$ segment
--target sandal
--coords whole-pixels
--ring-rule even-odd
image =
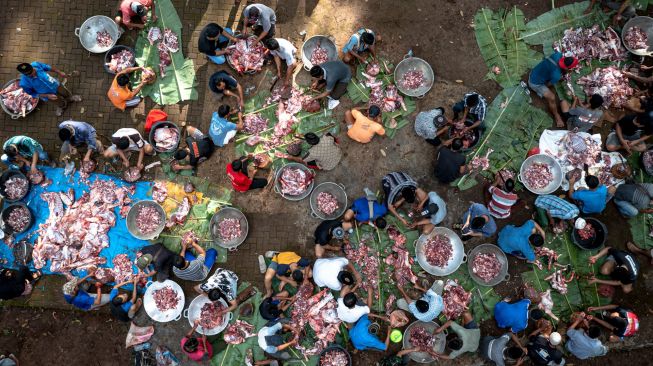
[[[31,282],[33,283],[39,280],[42,276],[43,275],[41,270],[36,270],[36,271],[32,273],[32,280]]]

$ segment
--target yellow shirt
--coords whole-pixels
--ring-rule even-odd
[[[361,143],[368,143],[371,141],[375,134],[381,135],[385,135],[385,130],[382,125],[370,119],[357,110],[352,110],[351,112],[353,117],[355,121],[351,128],[347,131],[348,136],[354,140]]]
[[[126,107],[126,102],[134,98],[135,94],[130,90],[128,86],[121,87],[117,84],[117,75],[113,81],[110,89],[107,94],[109,98],[115,107],[119,109],[124,111]]]
[[[293,252],[280,252],[273,257],[272,260],[273,261],[279,264],[283,264],[288,265],[293,263],[297,263],[301,258],[302,257]]]

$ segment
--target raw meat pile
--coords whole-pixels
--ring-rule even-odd
[[[465,291],[463,287],[459,285],[454,281],[448,281],[443,290],[443,299],[444,305],[443,314],[449,319],[455,319],[462,315],[463,312],[467,309],[471,299],[471,293]]]
[[[414,69],[413,70],[407,71],[397,83],[407,90],[413,90],[419,88],[425,84],[425,76],[423,71]]]
[[[534,248],[534,251],[537,257],[546,257],[548,262],[548,270],[550,270],[555,262],[558,260],[559,254],[557,253],[553,250],[549,248],[545,247],[541,246],[543,247],[538,247]],[[536,263],[539,269],[543,269],[541,263],[540,264],[538,260]]]
[[[375,62],[372,62],[368,64],[366,68],[366,73],[371,76],[376,76],[380,73],[381,69],[379,63]]]
[[[611,106],[619,108],[625,105],[634,93],[634,89],[630,87],[628,78],[624,75],[622,71],[612,66],[605,68],[597,68],[590,74],[579,79],[577,84],[583,86],[583,90],[586,95],[600,94],[604,99],[604,106],[609,107]]]
[[[570,165],[576,168],[582,168],[586,164],[593,167],[601,157],[601,144],[590,137],[591,136],[583,137],[579,133],[569,132],[561,140],[565,148],[559,150],[558,157],[566,159]]]
[[[169,53],[169,51],[163,42],[159,42],[157,45],[157,49],[159,54],[160,63],[159,65],[159,69],[161,77],[165,77],[165,70],[172,62],[171,57]]]
[[[219,313],[226,309],[221,302],[209,302],[204,304],[201,310],[200,315],[200,326],[205,330],[212,329],[222,324],[224,315]]]
[[[312,53],[310,59],[310,61],[313,66],[318,65],[320,65],[328,61],[328,57],[329,57],[327,49],[322,47],[320,42],[316,43],[316,47]]]
[[[253,44],[257,38],[256,36],[251,36],[246,39],[240,39],[235,43],[236,44],[228,47],[233,51],[227,55],[227,59],[232,67],[241,74],[250,71],[260,71],[264,63],[264,57],[267,51],[267,49],[259,41],[254,47]]]
[[[586,60],[589,61],[596,59],[614,61],[620,61],[626,59],[627,55],[627,50],[623,47],[619,36],[613,29],[609,27],[604,31],[600,29],[599,25],[596,25],[591,28],[579,28],[575,29],[571,28],[566,30],[561,41],[554,43],[554,48],[566,55],[572,55],[582,61]]]
[[[411,329],[409,341],[412,346],[419,349],[420,351],[429,353],[434,352],[433,349],[435,345],[436,339],[432,333],[428,331],[425,327],[421,326],[416,326]]]
[[[313,182],[314,175],[300,168],[285,168],[282,173],[279,179],[281,191],[281,193],[285,195],[296,196],[303,194]]]
[[[146,68],[142,69],[141,80],[145,83],[149,83],[153,82],[156,78],[156,74],[155,73],[151,67],[144,67]]]
[[[166,223],[166,227],[170,228],[171,227],[177,225],[183,225],[185,222],[187,217],[190,212],[191,206],[190,200],[186,197],[184,197],[181,203],[177,208],[175,212],[171,215],[169,220]]]
[[[395,85],[389,83],[384,90],[382,81],[376,79],[376,76],[371,75],[364,73],[361,74],[367,79],[363,85],[370,88],[370,95],[368,105],[375,105],[382,109],[385,112],[391,112],[401,108],[407,111],[403,98],[399,93]]]
[[[134,166],[128,168],[123,171],[123,180],[130,183],[136,182],[137,180],[141,178],[141,171],[138,167]]]
[[[166,185],[167,184],[163,181],[155,181],[153,186],[152,193],[152,199],[159,203],[162,203],[167,199],[168,193]]]
[[[552,171],[551,166],[545,163],[534,163],[525,170],[524,175],[525,182],[530,188],[535,189],[542,189],[548,186],[554,179]]]
[[[101,283],[106,283],[114,281],[113,275],[113,271],[111,269],[102,267],[101,268],[97,268],[94,273],[94,277]]]
[[[41,198],[48,203],[49,213],[47,221],[39,226],[38,233],[38,242],[34,248],[33,254],[34,266],[39,269],[44,267],[47,260],[51,260],[50,271],[55,272],[65,272],[74,269],[84,269],[106,263],[106,259],[98,256],[101,250],[109,246],[108,232],[116,223],[114,208],[122,206],[132,202],[128,195],[134,194],[135,187],[119,187],[112,181],[97,179],[91,185],[90,192],[85,192],[75,203],[72,189],[68,193],[62,192],[46,192],[41,194]],[[64,201],[71,203],[64,209]]]
[[[339,206],[337,198],[333,195],[327,192],[320,192],[317,196],[317,202],[318,210],[327,215],[331,215],[338,210]]]
[[[97,45],[103,48],[110,47],[111,47],[113,43],[113,39],[108,31],[105,30],[96,32],[96,41]]]
[[[155,42],[161,40],[162,38],[161,32],[160,28],[156,27],[153,27],[149,29],[148,33],[148,37],[147,37],[151,45],[154,45]]]
[[[315,333],[315,341],[311,343],[310,348],[305,347],[301,342],[296,348],[305,356],[309,357],[318,354],[334,341],[339,329],[341,322],[337,315],[337,303],[332,294],[325,289],[299,304],[295,303],[291,312],[291,326],[302,331],[307,323]],[[312,293],[312,284],[311,287],[311,292],[303,293],[303,297]]]
[[[243,126],[246,133],[252,134],[256,134],[260,133],[266,129],[268,124],[268,120],[264,118],[259,114],[255,113],[256,114],[251,114],[244,116],[243,121]]]
[[[594,227],[588,222],[587,222],[584,228],[576,231],[582,240],[588,240],[593,238],[596,236],[596,232]]]
[[[134,274],[133,269],[132,263],[129,257],[125,254],[118,254],[113,258],[112,262],[114,266],[112,269],[114,280],[119,283],[131,280]]]
[[[496,254],[492,253],[479,253],[474,259],[472,263],[472,272],[484,281],[489,282],[494,279],[498,276],[502,268],[501,264],[497,258]]]
[[[408,284],[415,284],[418,280],[417,276],[413,273],[412,268],[414,261],[412,257],[407,250],[405,246],[406,241],[406,237],[393,227],[389,227],[387,231],[389,237],[394,243],[392,247],[392,253],[385,258],[384,263],[394,267],[394,277],[397,286],[405,286]]]
[[[108,68],[115,73],[118,73],[128,68],[133,66],[135,63],[135,57],[133,53],[129,50],[125,50],[115,53],[111,55],[111,61],[107,65]]]
[[[136,216],[136,225],[140,233],[144,235],[147,235],[156,231],[161,225],[163,220],[159,212],[155,207],[151,206],[141,206]]]
[[[239,220],[235,218],[227,218],[220,221],[218,225],[219,229],[219,235],[223,242],[228,242],[234,240],[242,235],[241,225]]]
[[[155,130],[154,134],[154,138],[155,146],[160,150],[168,150],[172,149],[176,147],[180,139],[178,130],[176,128],[166,127],[160,127]]]
[[[165,46],[171,53],[175,53],[179,51],[179,44],[178,37],[171,29],[165,28],[163,34],[163,38],[162,42]]]
[[[321,108],[320,102],[317,100],[313,100],[311,101],[307,101],[302,104],[302,109],[310,113],[314,113],[319,111]]]
[[[163,312],[174,309],[176,308],[181,298],[174,289],[170,286],[166,286],[164,287],[153,291],[152,295],[156,306],[159,311]]]
[[[234,345],[244,343],[246,339],[253,336],[257,334],[254,326],[245,321],[241,320],[237,320],[228,326],[223,333],[224,341],[228,344],[232,344]]]
[[[367,290],[370,291],[377,288],[379,279],[379,258],[375,251],[366,245],[364,240],[362,238],[357,248],[353,248],[350,243],[347,243],[344,248],[347,259],[357,266],[361,271],[364,281],[364,285]],[[375,298],[379,296],[378,292],[375,292]]]
[[[4,105],[8,109],[12,112],[18,114],[23,114],[29,112],[34,109],[38,102],[38,99],[31,96],[23,91],[19,84],[19,78],[16,81],[0,91],[0,99]]]
[[[195,187],[194,186],[191,182],[186,182],[188,183],[184,184],[184,192],[188,194],[193,193],[195,191]]]
[[[476,170],[480,170],[483,171],[488,169],[489,167],[489,154],[493,152],[493,149],[488,149],[485,156],[483,156],[475,155],[471,162],[470,162],[472,169]]]
[[[573,272],[570,273],[569,277],[565,277],[562,269],[559,269],[549,276],[544,279],[550,282],[551,287],[559,292],[560,294],[565,295],[568,291],[568,283],[572,281],[576,274]]]
[[[445,235],[435,235],[435,236],[427,240],[424,246],[424,252],[427,262],[431,265],[438,267],[444,267],[447,265],[453,254],[453,247],[451,243],[450,238]]]
[[[346,353],[336,349],[337,350],[331,350],[326,352],[320,357],[319,364],[321,366],[345,366],[349,365],[349,359]]]
[[[541,302],[538,304],[538,308],[542,310],[553,319],[556,321],[559,321],[559,319],[552,311],[554,304],[551,295],[551,289],[547,289],[547,291],[543,292],[540,293]]]
[[[38,170],[37,170],[33,172],[30,170],[27,174],[28,179],[31,184],[36,185],[41,184],[45,178],[44,173]]]
[[[644,167],[648,172],[649,170],[649,169],[653,168],[653,151],[650,150],[643,153],[642,153]]]
[[[648,50],[648,36],[646,32],[640,27],[634,26],[627,30],[624,36],[624,41],[627,46],[632,50],[638,51],[643,50]]]
[[[27,228],[30,223],[31,219],[31,214],[28,208],[21,206],[15,206],[11,211],[8,216],[5,222],[14,232],[22,232]]]
[[[5,196],[10,200],[15,200],[23,198],[27,193],[29,188],[29,184],[28,180],[21,176],[17,175],[10,178],[5,182],[4,186]]]

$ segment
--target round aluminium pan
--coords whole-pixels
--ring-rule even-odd
[[[148,138],[149,142],[152,146],[156,152],[163,153],[167,153],[176,151],[180,142],[181,138],[181,133],[178,127],[175,123],[168,121],[160,121],[152,125]],[[169,128],[173,129],[177,131],[177,140],[175,144],[171,148],[165,149],[157,147],[155,139],[154,140],[155,135],[155,131],[160,128]]]
[[[165,227],[166,219],[166,214],[164,210],[158,202],[151,200],[143,200],[134,204],[129,210],[127,215],[126,222],[127,228],[130,234],[135,237],[142,240],[149,240],[156,239]],[[161,216],[161,222],[158,228],[152,232],[147,234],[141,233],[137,226],[136,220],[140,207],[150,206],[155,208]]]
[[[481,244],[472,249],[467,255],[468,260],[467,265],[470,276],[477,284],[484,286],[495,286],[501,282],[509,280],[510,276],[508,272],[509,268],[509,264],[505,253],[497,246],[493,244]],[[495,254],[498,260],[501,264],[501,269],[498,275],[488,282],[486,282],[475,274],[474,275],[472,268],[474,259],[477,255],[482,254]]]
[[[88,51],[92,53],[104,53],[113,48],[123,33],[122,29],[118,27],[114,20],[109,17],[102,15],[96,15],[85,20],[80,27],[75,29],[74,33],[79,39],[82,46]],[[97,32],[107,31],[111,36],[112,42],[109,46],[103,47],[97,44]]]
[[[31,188],[31,184],[26,176],[21,171],[14,169],[10,169],[3,172],[0,176],[0,196],[2,196],[6,202],[10,203],[17,202],[23,199],[29,192]],[[15,199],[10,199],[6,197],[5,189],[5,185],[6,181],[15,176],[23,177],[22,178],[28,181],[28,188],[24,195]]]
[[[291,201],[299,201],[309,196],[313,190],[315,182],[314,183],[315,172],[311,169],[302,164],[298,163],[288,163],[282,167],[277,171],[274,186],[274,190],[284,198]],[[282,193],[281,187],[281,183],[280,179],[285,169],[289,169],[290,168],[296,168],[304,171],[313,177],[313,179],[305,191],[298,195],[294,195],[286,194]]]
[[[207,295],[203,294],[194,298],[191,302],[188,308],[183,311],[183,316],[187,318],[191,327],[194,326],[195,321],[200,317],[202,307],[207,303],[211,302]],[[233,312],[229,312],[223,315],[223,323],[214,328],[205,329],[200,325],[195,329],[199,333],[208,336],[216,335],[223,331],[228,325],[233,316]],[[228,307],[227,303],[222,299],[217,300],[226,308]]]
[[[404,332],[403,339],[403,350],[414,348],[410,342],[411,330],[418,326],[424,327],[428,332],[432,332],[439,327],[439,324],[433,321],[429,322],[425,322],[417,320],[409,325]],[[408,355],[412,360],[418,363],[430,363],[436,360],[427,352],[412,352]],[[444,352],[447,332],[446,331],[435,335],[436,339],[433,349],[436,353],[442,354]]]
[[[17,119],[25,117],[36,109],[40,100],[39,98],[33,98],[35,102],[34,106],[30,109],[25,111],[24,115],[21,113],[17,113],[11,110],[0,100],[0,107],[2,107],[3,111],[9,115],[13,119]],[[13,79],[6,83],[2,88],[2,90],[6,89],[12,84],[20,82],[20,79]]]
[[[653,53],[651,50],[653,50],[653,18],[646,16],[636,16],[627,21],[622,29],[621,35],[621,39],[624,46],[627,50],[635,55],[640,56],[651,56]],[[630,48],[625,41],[625,36],[629,30],[634,27],[638,27],[642,29],[647,34],[648,38],[647,43],[648,47],[645,49],[641,49],[635,50]]]
[[[467,259],[467,257],[464,252],[464,246],[462,241],[458,235],[450,229],[443,227],[436,227],[428,234],[422,234],[418,239],[416,243],[415,250],[418,263],[426,272],[436,276],[446,276],[456,271]],[[452,245],[453,251],[452,255],[447,264],[443,267],[434,266],[428,263],[425,254],[425,245],[428,240],[437,235],[444,235],[448,237]]]
[[[522,183],[528,190],[535,194],[542,195],[549,194],[555,191],[560,187],[563,178],[562,169],[557,160],[546,154],[536,154],[525,159],[520,168],[520,171],[517,177],[518,181]],[[550,166],[552,171],[553,179],[548,185],[542,188],[538,189],[531,187],[523,178],[525,172],[529,167],[536,163],[544,163]]]
[[[22,202],[15,202],[10,204],[2,210],[1,215],[3,222],[4,226],[4,230],[6,234],[18,234],[26,232],[34,223],[34,215],[26,204]],[[7,224],[6,221],[12,211],[18,207],[22,207],[26,208],[29,213],[30,219],[29,223],[22,230],[18,231],[14,230],[14,228]]]
[[[213,242],[220,247],[230,250],[234,250],[245,241],[248,234],[248,221],[245,215],[238,209],[231,207],[225,207],[214,214],[210,222],[210,231]],[[228,219],[230,218],[239,219],[241,230],[241,235],[238,237],[229,241],[222,240],[219,233],[219,223],[224,219]]]
[[[163,323],[168,322],[173,320],[176,321],[180,319],[185,303],[185,296],[183,290],[180,285],[169,279],[162,282],[149,282],[145,293],[143,297],[143,306],[148,316],[154,321]],[[170,286],[180,297],[179,301],[174,309],[172,309],[165,311],[160,311],[157,307],[154,300],[153,295],[155,291]]]
[[[309,199],[312,217],[323,220],[331,220],[340,217],[347,209],[348,200],[344,185],[331,182],[323,182],[315,187],[311,194]],[[338,202],[338,209],[330,215],[328,215],[319,210],[317,203],[318,193],[325,192],[334,196]]]
[[[325,354],[330,351],[337,351],[343,353],[347,356],[348,362],[346,365],[338,365],[341,366],[350,366],[352,365],[352,361],[351,356],[347,350],[341,346],[336,344],[333,344],[323,350],[320,354],[320,358],[318,360],[318,366],[322,366],[321,359],[321,357]]]
[[[403,94],[410,97],[416,97],[421,98],[430,91],[434,83],[435,76],[432,67],[423,59],[415,57],[406,57],[397,65],[394,71],[394,79],[398,90]],[[413,70],[423,71],[424,79],[424,85],[421,86],[415,89],[407,89],[401,86],[400,81],[406,73]]]
[[[310,60],[311,56],[316,48],[318,44],[323,48],[327,49],[328,55],[328,61],[334,61],[338,59],[338,52],[336,44],[326,35],[315,35],[306,40],[303,44],[301,49],[302,51],[302,61],[304,65],[305,70],[309,71],[313,65]]]

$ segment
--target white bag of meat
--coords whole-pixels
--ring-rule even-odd
[[[141,327],[137,326],[132,322],[126,338],[126,348],[140,344],[148,341],[152,336],[154,332],[154,326]]]

